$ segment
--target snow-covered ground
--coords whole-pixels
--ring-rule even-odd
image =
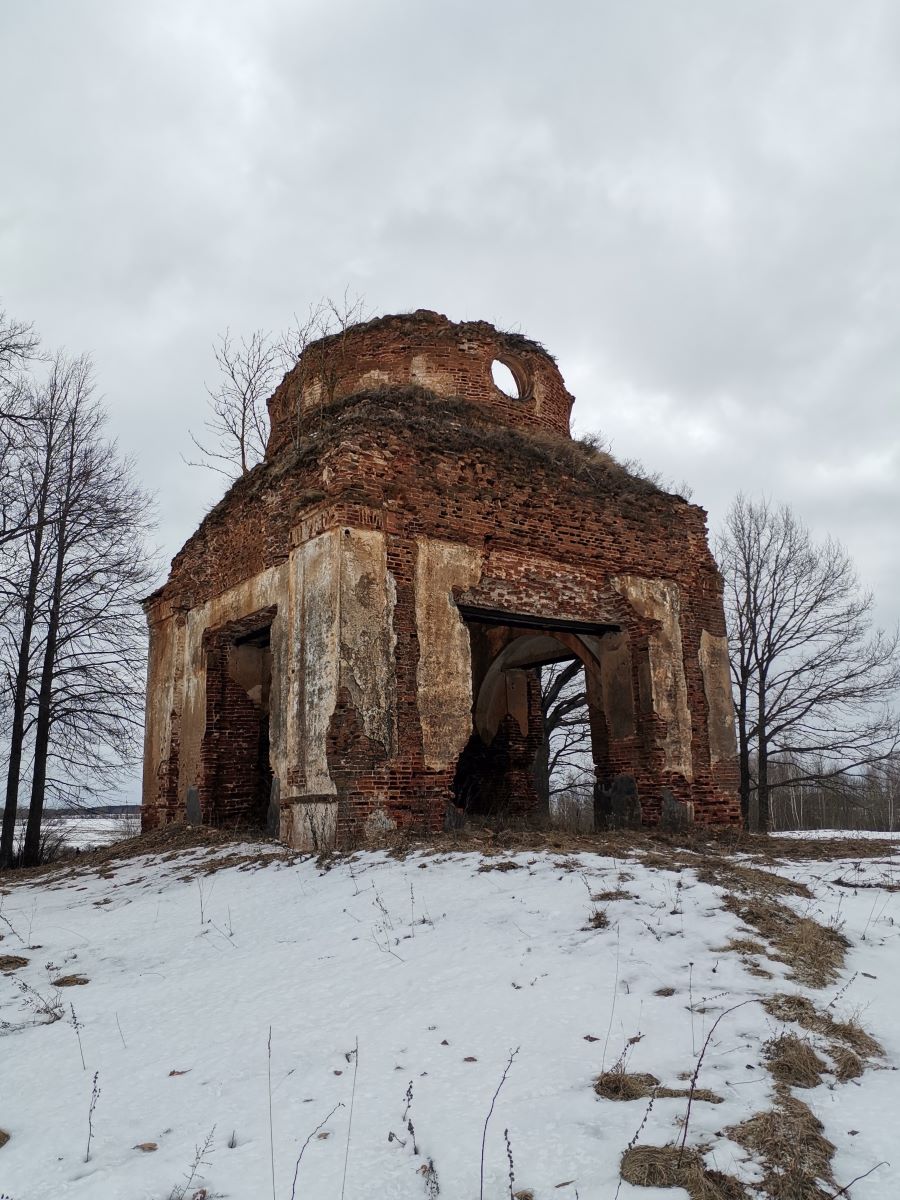
[[[809,839],[818,840],[844,840],[848,839],[857,840],[900,841],[900,831],[845,830],[839,829],[800,829],[775,832],[770,836],[781,838]]]
[[[599,1098],[592,1082],[618,1061],[683,1090],[714,1022],[725,1012],[704,1055],[698,1084],[721,1095],[724,1103],[693,1102],[687,1143],[707,1146],[706,1163],[750,1183],[761,1171],[723,1131],[772,1105],[773,1088],[760,1048],[783,1027],[757,1001],[773,992],[801,992],[837,1019],[855,1013],[886,1050],[858,1080],[840,1084],[832,1078],[802,1094],[837,1147],[833,1170],[840,1185],[890,1159],[851,1190],[856,1200],[900,1196],[896,1119],[900,1097],[900,1030],[895,1015],[900,976],[897,875],[890,859],[780,862],[778,872],[810,886],[815,898],[781,897],[795,912],[841,928],[852,944],[839,979],[818,991],[791,981],[787,964],[762,960],[772,979],[753,973],[754,961],[722,947],[748,931],[723,905],[725,891],[692,871],[591,854],[414,854],[400,861],[378,852],[337,860],[329,869],[276,855],[202,872],[214,860],[273,851],[248,845],[141,858],[12,886],[0,898],[0,952],[29,959],[0,980],[0,1126],[11,1138],[0,1150],[0,1191],[15,1200],[180,1200],[184,1197],[479,1198],[485,1120],[509,1059],[514,1056],[487,1126],[482,1194],[495,1200],[510,1196],[508,1139],[517,1193],[585,1200],[679,1200],[684,1191],[636,1187],[618,1180],[621,1154],[631,1141],[662,1145],[678,1138],[687,1107],[683,1097],[618,1102]],[[63,1001],[63,1019],[41,1024],[39,998]],[[54,980],[75,974],[90,982],[54,990]],[[589,924],[597,909],[609,919],[604,928]]]

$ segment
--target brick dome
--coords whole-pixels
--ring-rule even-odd
[[[487,322],[454,322],[431,310],[419,310],[411,314],[387,316],[363,323],[310,344],[269,401],[271,429],[267,458],[279,452],[290,439],[295,421],[357,392],[415,384],[428,389],[437,398],[463,397],[489,411],[492,422],[526,430],[540,430],[568,438],[572,399],[554,360],[539,344],[521,335],[501,332]],[[492,369],[498,363],[509,370],[512,386],[506,392],[495,384]]]

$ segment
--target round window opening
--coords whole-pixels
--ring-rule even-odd
[[[506,396],[513,399],[520,399],[522,394],[517,378],[511,369],[504,363],[498,360],[493,360],[491,370],[492,378],[495,386]]]

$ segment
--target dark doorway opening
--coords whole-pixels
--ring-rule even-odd
[[[206,824],[264,826],[272,788],[273,774],[270,758],[270,699],[272,676],[271,625],[275,614],[274,608],[208,633],[205,639],[206,661],[206,727],[201,754],[202,772],[201,811]]]
[[[618,626],[460,607],[470,635],[473,676],[473,726],[470,738],[458,760],[453,785],[453,803],[468,815],[494,817],[520,824],[549,824],[554,814],[553,790],[560,788],[560,773],[569,768],[579,827],[592,828],[595,782],[608,768],[608,734],[603,707],[600,671],[601,641],[607,634],[620,634]],[[580,762],[575,780],[575,751],[553,755],[561,738],[571,738],[571,728],[558,723],[555,730],[550,724],[552,717],[570,718],[577,710]],[[556,704],[547,704],[548,685],[561,676],[567,684]],[[554,758],[559,769],[552,782]]]

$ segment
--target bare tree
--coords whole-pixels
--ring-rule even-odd
[[[17,321],[0,309],[0,545],[23,537],[29,527],[15,501],[19,454],[25,427],[28,421],[27,382],[24,372],[28,365],[40,356],[39,340],[31,324]]]
[[[344,344],[347,331],[365,318],[363,301],[346,293],[340,303],[327,298],[310,307],[304,319],[295,315],[290,326],[276,338],[260,329],[246,337],[235,340],[228,329],[213,345],[219,380],[214,387],[208,387],[210,410],[203,437],[190,436],[203,457],[196,463],[234,479],[246,474],[264,458],[269,434],[269,416],[266,402],[282,373],[294,368],[307,349],[315,351],[305,359],[305,374],[321,383],[323,403],[331,398],[344,361]]]
[[[39,354],[39,339],[31,323],[17,321],[0,308],[0,396],[5,389],[14,385],[17,373]],[[0,416],[4,408],[0,407]]]
[[[346,292],[339,302],[326,298],[310,306],[305,318],[301,320],[295,313],[291,326],[281,335],[279,344],[285,369],[291,369],[304,357],[306,379],[301,379],[301,387],[315,379],[322,385],[321,402],[326,403],[332,399],[345,363],[346,336],[350,329],[369,318],[363,299]]]
[[[94,397],[90,361],[56,356],[44,380],[31,386],[25,426],[27,437],[20,449],[19,505],[28,515],[28,536],[3,548],[0,585],[8,599],[3,626],[3,655],[12,698],[3,829],[0,841],[0,865],[8,866],[14,857],[15,822],[23,780],[30,783],[30,801],[22,859],[29,866],[39,858],[41,826],[47,795],[72,797],[110,785],[136,757],[141,730],[144,633],[138,599],[149,589],[156,567],[144,544],[152,511],[148,496],[133,482],[133,467],[104,436],[105,412]]]
[[[265,403],[274,386],[281,358],[280,349],[265,331],[257,329],[247,338],[233,339],[229,330],[219,336],[213,348],[219,375],[217,386],[207,389],[211,403],[203,441],[191,434],[192,441],[204,457],[199,464],[230,477],[247,474],[264,456],[268,434],[268,415]]]
[[[40,836],[51,756],[64,766],[64,780],[70,785],[96,790],[138,756],[143,705],[143,626],[139,604],[155,573],[155,564],[145,549],[152,502],[133,480],[133,464],[120,457],[115,446],[104,438],[105,413],[93,397],[89,362],[80,359],[73,375],[56,483],[55,514],[40,675],[35,700],[35,732],[30,804],[24,842],[23,864],[34,865],[39,859]]]
[[[725,579],[725,602],[731,646],[731,664],[739,742],[741,808],[750,828],[768,829],[774,766],[779,766],[777,786],[833,781],[888,758],[900,745],[900,721],[893,707],[900,682],[900,634],[872,629],[873,594],[861,590],[852,562],[843,547],[831,538],[817,544],[788,506],[777,507],[739,495],[731,506],[715,547]]]
[[[23,435],[17,446],[17,517],[14,523],[25,532],[23,538],[8,538],[3,550],[0,592],[2,596],[6,684],[12,710],[7,751],[7,771],[2,832],[0,836],[0,867],[9,866],[13,859],[16,821],[26,737],[33,642],[38,633],[41,584],[46,570],[46,549],[52,517],[55,464],[63,434],[67,392],[71,384],[72,369],[61,356],[56,358],[43,386],[31,384],[20,430]]]

